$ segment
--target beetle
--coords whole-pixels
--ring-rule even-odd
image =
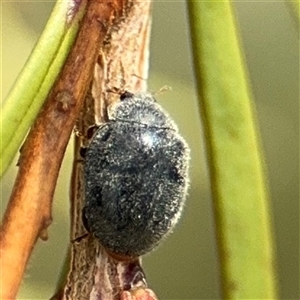
[[[86,150],[84,162],[85,194],[85,205],[83,211],[84,223],[88,231],[92,233],[107,250],[116,254],[131,257],[143,255],[156,247],[164,236],[170,232],[180,217],[186,197],[189,181],[188,173],[189,157],[189,148],[183,137],[179,134],[176,124],[156,101],[152,94],[123,92],[120,96],[120,101],[114,103],[108,109],[108,121],[102,124],[95,132]]]

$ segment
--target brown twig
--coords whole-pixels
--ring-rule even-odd
[[[19,164],[19,171],[3,221],[0,240],[1,244],[1,299],[15,299],[28,259],[38,237],[47,238],[47,228],[51,222],[51,203],[58,174],[63,156],[71,133],[80,110],[90,82],[100,46],[104,39],[109,23],[113,20],[115,4],[108,1],[90,0],[76,42],[56,83],[46,101],[22,148]]]
[[[140,264],[140,258],[128,259],[107,253],[100,245],[98,241],[91,235],[85,236],[86,232],[82,223],[82,211],[84,204],[83,190],[84,182],[82,167],[82,160],[79,153],[79,146],[88,144],[88,138],[77,138],[75,148],[75,158],[72,178],[71,209],[72,215],[71,240],[76,241],[70,244],[70,269],[64,284],[52,299],[60,299],[67,300],[78,299],[101,300],[153,300],[157,299],[155,295],[147,286],[145,275]],[[123,2],[121,15],[112,25],[101,49],[95,68],[94,79],[91,90],[87,97],[81,117],[77,125],[78,129],[85,137],[87,130],[91,125],[105,121],[107,115],[106,106],[120,99],[116,93],[108,93],[109,89],[119,88],[133,92],[146,90],[146,81],[148,70],[148,59],[150,28],[150,9],[151,3],[147,1],[128,0]]]

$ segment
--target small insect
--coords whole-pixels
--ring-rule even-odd
[[[83,212],[83,219],[88,231],[92,232],[99,241],[105,248],[114,253],[131,257],[139,256],[148,252],[157,246],[160,241],[174,226],[180,216],[185,200],[189,181],[188,174],[189,149],[185,141],[179,134],[175,124],[150,93],[133,93],[125,92],[120,95],[120,101],[109,106],[108,115],[109,121],[101,125],[95,133],[86,151],[84,164],[85,186],[85,206]]]

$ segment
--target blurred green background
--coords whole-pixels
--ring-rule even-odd
[[[156,91],[164,85],[172,86],[172,91],[159,95],[159,103],[165,107],[178,124],[180,130],[190,145],[192,151],[191,168],[191,185],[184,213],[173,234],[168,237],[157,250],[147,255],[143,260],[144,267],[150,287],[156,292],[160,299],[220,299],[220,279],[208,175],[205,158],[205,146],[202,139],[201,125],[196,98],[191,56],[186,8],[184,1],[154,1],[150,67],[149,90]],[[297,26],[289,8],[284,2],[256,2],[238,1],[235,5],[240,32],[256,105],[261,132],[270,187],[271,201],[277,250],[277,259],[278,278],[281,299],[299,299],[299,47]],[[69,206],[68,201],[72,154],[72,140],[61,170],[56,191],[53,212],[53,223],[49,230],[49,242],[39,241],[28,266],[18,299],[47,299],[53,294],[69,241]],[[1,92],[4,99],[40,34],[52,9],[53,2],[25,1],[14,2],[7,1],[1,3],[2,33],[2,75]],[[14,180],[17,169],[14,164],[6,174],[1,183],[1,213],[3,214]]]

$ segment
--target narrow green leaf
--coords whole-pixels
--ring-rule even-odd
[[[84,0],[79,8],[75,1],[64,0],[57,2],[42,34],[34,49],[5,101],[1,116],[0,129],[1,134],[0,147],[0,178],[11,162],[22,142],[29,128],[32,124],[59,73],[77,33],[79,21],[82,16],[86,2]]]
[[[269,207],[264,171],[263,159],[258,136],[253,104],[249,91],[240,49],[230,1],[195,1],[189,0],[188,5],[194,61],[196,73],[199,98],[208,152],[218,241],[221,263],[222,283],[224,295],[224,299],[276,299],[276,289],[273,259],[274,259]]]

